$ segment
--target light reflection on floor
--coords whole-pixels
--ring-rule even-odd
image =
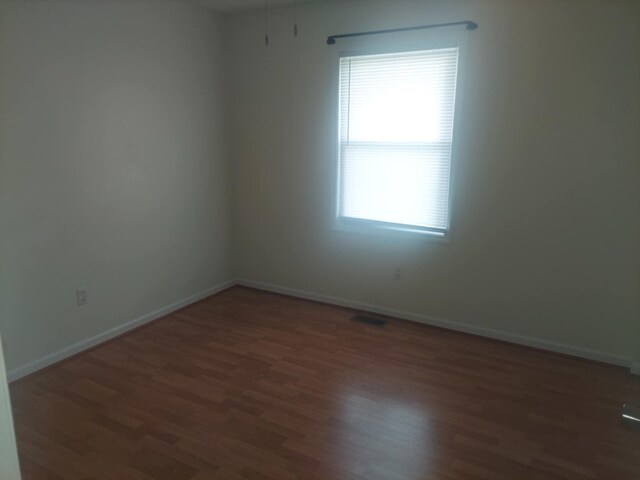
[[[395,399],[378,398],[374,399],[353,393],[346,393],[336,421],[340,424],[339,435],[335,440],[341,452],[339,456],[342,460],[342,470],[371,479],[392,479],[415,480],[422,479],[429,470],[428,461],[434,454],[428,426],[428,416],[424,406],[404,403]]]

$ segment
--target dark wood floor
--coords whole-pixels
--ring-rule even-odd
[[[108,480],[306,479],[310,480],[565,479],[640,480],[640,433],[622,429],[619,419],[622,402],[640,399],[640,383],[624,370],[444,330],[393,320],[383,329],[349,322],[352,311],[236,287],[11,386],[16,428],[24,480]]]

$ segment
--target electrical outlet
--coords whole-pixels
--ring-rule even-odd
[[[394,274],[393,277],[395,280],[399,280],[401,279],[403,275],[403,271],[402,268],[397,268],[394,270]]]
[[[87,289],[83,287],[76,290],[77,303],[80,307],[80,305],[84,305],[88,303],[88,296]]]

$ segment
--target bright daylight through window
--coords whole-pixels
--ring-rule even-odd
[[[347,56],[340,59],[339,116],[339,139],[340,157],[338,219],[367,225],[419,231],[445,236],[449,226],[449,196],[454,109],[458,60],[458,48],[441,49],[376,55]]]

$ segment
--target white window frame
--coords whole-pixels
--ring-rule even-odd
[[[332,97],[334,125],[334,186],[332,230],[340,232],[399,238],[449,244],[452,240],[452,222],[459,139],[462,121],[461,106],[463,102],[464,84],[465,84],[466,44],[465,37],[456,36],[445,39],[389,42],[378,44],[364,45],[338,51],[333,60],[333,93]],[[399,53],[417,51],[443,49],[445,48],[458,48],[457,78],[454,105],[454,121],[452,135],[448,200],[447,225],[446,231],[441,234],[418,228],[363,219],[353,219],[341,217],[339,200],[340,194],[341,169],[339,124],[340,68],[340,59],[344,57]]]

